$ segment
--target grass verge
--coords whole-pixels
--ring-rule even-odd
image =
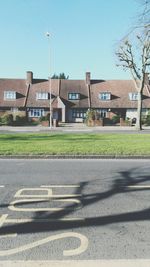
[[[33,133],[35,134],[27,133],[20,133],[14,134],[0,134],[0,155],[64,155],[108,155],[117,156],[121,155],[126,156],[126,155],[135,156],[139,156],[143,155],[150,156],[150,134],[143,135],[139,134],[130,134],[126,135],[122,134],[93,134],[89,133],[79,134],[53,134]]]

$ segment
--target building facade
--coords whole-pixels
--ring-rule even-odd
[[[38,119],[49,114],[51,105],[53,119],[64,122],[83,122],[86,116],[87,110],[92,109],[96,110],[102,118],[107,118],[111,119],[114,115],[118,115],[124,119],[128,118],[131,119],[136,118],[137,114],[137,105],[138,95],[136,91],[135,85],[132,80],[92,80],[89,72],[86,73],[85,80],[73,80],[53,79],[49,80],[43,79],[34,79],[31,71],[26,72],[26,79],[0,79],[0,117],[5,114],[13,114],[14,120],[17,115],[22,116],[26,116],[29,121]],[[147,77],[145,84],[143,95],[143,111],[146,115],[150,109],[150,82]]]

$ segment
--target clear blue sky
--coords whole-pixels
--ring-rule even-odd
[[[137,14],[141,11],[139,1],[135,0],[43,0],[0,0],[0,78],[25,78],[27,70],[32,70],[35,78],[47,78],[49,75],[49,65],[51,65],[51,74],[63,72],[71,79],[84,79],[86,71],[90,71],[92,79],[126,79],[131,78],[129,74],[116,66],[115,50],[120,39],[127,34],[132,25],[135,23]],[[45,34],[48,30],[51,33],[50,44],[49,44]],[[49,47],[51,47],[51,64],[49,64]]]

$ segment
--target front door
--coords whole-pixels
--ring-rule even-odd
[[[55,119],[59,121],[62,121],[62,110],[60,109],[53,109],[53,119]]]

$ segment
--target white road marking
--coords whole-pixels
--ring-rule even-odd
[[[63,194],[55,195],[52,193],[52,189],[45,188],[41,187],[43,188],[25,188],[18,190],[14,196],[16,198],[26,198],[24,197],[29,198],[62,198],[77,197],[81,197],[81,194]],[[41,190],[47,191],[47,196],[46,194],[40,195],[42,194],[21,194],[25,191],[43,191]],[[61,188],[65,186],[60,186]],[[56,189],[56,186],[55,187]]]
[[[23,223],[31,223],[29,222],[37,223],[41,223],[52,222],[67,221],[83,221],[86,219],[78,217],[79,218],[77,218],[66,217],[57,219],[53,218],[55,219],[34,219],[30,218],[26,219],[7,219],[3,222],[7,224],[11,224],[12,222],[12,224],[16,223],[16,224],[20,223],[18,224]]]
[[[0,267],[45,267],[86,267],[111,267],[149,267],[150,265],[150,259],[131,259],[121,260],[117,259],[115,260],[78,260],[54,261],[0,261]]]
[[[1,235],[0,233],[0,238],[14,237],[17,237],[17,233],[14,233],[10,234],[5,234]]]
[[[140,188],[138,189],[143,188],[150,188],[150,185],[131,185],[126,187],[131,188]]]
[[[8,214],[4,214],[0,216],[0,226],[1,228],[3,224],[8,216]]]
[[[24,188],[17,191],[14,198],[21,198],[21,199],[13,201],[9,204],[8,208],[13,211],[25,212],[46,211],[60,211],[70,209],[68,210],[73,210],[77,209],[81,207],[81,201],[77,199],[71,197],[78,197],[82,195],[78,194],[58,195],[53,195],[51,188]],[[40,240],[36,241],[14,248],[2,250],[0,252],[0,256],[7,256],[17,254],[24,251],[43,245],[51,241],[66,238],[76,238],[80,240],[80,245],[75,249],[64,250],[63,253],[64,256],[71,256],[78,255],[82,253],[87,249],[88,245],[88,241],[87,237],[82,234],[71,232],[64,233],[55,235],[44,238]],[[58,219],[34,219],[30,218],[24,219],[11,219],[13,218],[8,219],[8,214],[3,214],[0,218],[0,228],[4,224],[11,224],[32,222],[34,223],[62,221],[83,221],[85,218],[74,218],[66,217]],[[22,207],[22,205],[38,203],[43,202],[54,202],[52,201],[65,203],[67,202],[72,204],[77,204],[77,207],[59,207],[47,208],[49,207],[41,208],[37,207],[37,208],[33,207],[29,208]],[[6,234],[8,233],[0,235],[0,238],[10,238],[17,237],[17,233],[11,234],[12,233]],[[71,187],[75,186],[69,185],[65,186],[60,185],[59,188]],[[44,194],[39,193],[43,190]],[[37,192],[40,194],[32,194]],[[53,186],[56,188],[59,186]],[[79,187],[78,185],[74,187]],[[62,198],[64,199],[57,199]],[[33,191],[33,193],[30,192]],[[21,207],[18,206],[21,205]]]
[[[5,186],[4,185],[0,185],[0,188],[4,188]]]
[[[82,253],[87,250],[88,244],[88,239],[83,235],[79,233],[72,232],[69,232],[65,233],[59,234],[51,236],[50,236],[34,242],[32,242],[28,244],[20,246],[19,247],[6,250],[0,250],[0,256],[7,256],[17,254],[24,251],[40,246],[52,241],[67,238],[76,238],[80,240],[80,246],[72,250],[64,250],[63,253],[64,256],[71,256],[78,255]]]
[[[13,196],[16,198],[25,198],[23,197],[33,198],[36,197],[34,198],[40,197],[38,198],[43,198],[43,197],[51,199],[49,198],[65,198],[76,197],[80,197],[83,195],[81,194],[68,194],[56,195],[52,194],[53,195],[49,196],[44,195],[46,196],[42,195],[25,195],[17,196],[19,195],[15,196],[17,195]]]
[[[49,188],[78,188],[81,186],[79,185],[41,185],[42,188],[46,188],[44,187]]]
[[[53,198],[67,198],[76,197],[80,197],[83,195],[81,194],[68,194],[58,195],[54,195],[54,194],[50,197]]]
[[[54,201],[61,202],[69,202],[73,203],[71,202],[78,204],[78,206],[76,207],[66,207],[58,208],[60,207],[56,208],[55,207],[53,208],[45,208],[47,207],[43,208],[27,208],[17,207],[14,205],[19,204],[26,203],[24,204],[31,203],[33,204],[33,202],[37,203],[46,201],[47,203],[47,199],[26,199],[16,200],[10,203],[8,207],[10,210],[15,211],[31,212],[48,211],[54,211],[71,210],[75,210],[81,208],[81,201],[76,199],[72,199],[70,198],[68,199],[62,199],[64,200],[57,199]]]
[[[15,195],[14,197],[16,198],[25,197],[31,197],[33,198],[36,197],[34,198],[39,197],[39,198],[42,197],[47,198],[52,196],[52,190],[50,189],[44,188],[40,189],[42,188],[25,188],[18,190]],[[29,194],[22,194],[22,192],[27,191],[42,191],[42,190],[47,192],[47,196],[46,194],[41,195],[41,194],[35,195],[31,194],[33,195]]]

